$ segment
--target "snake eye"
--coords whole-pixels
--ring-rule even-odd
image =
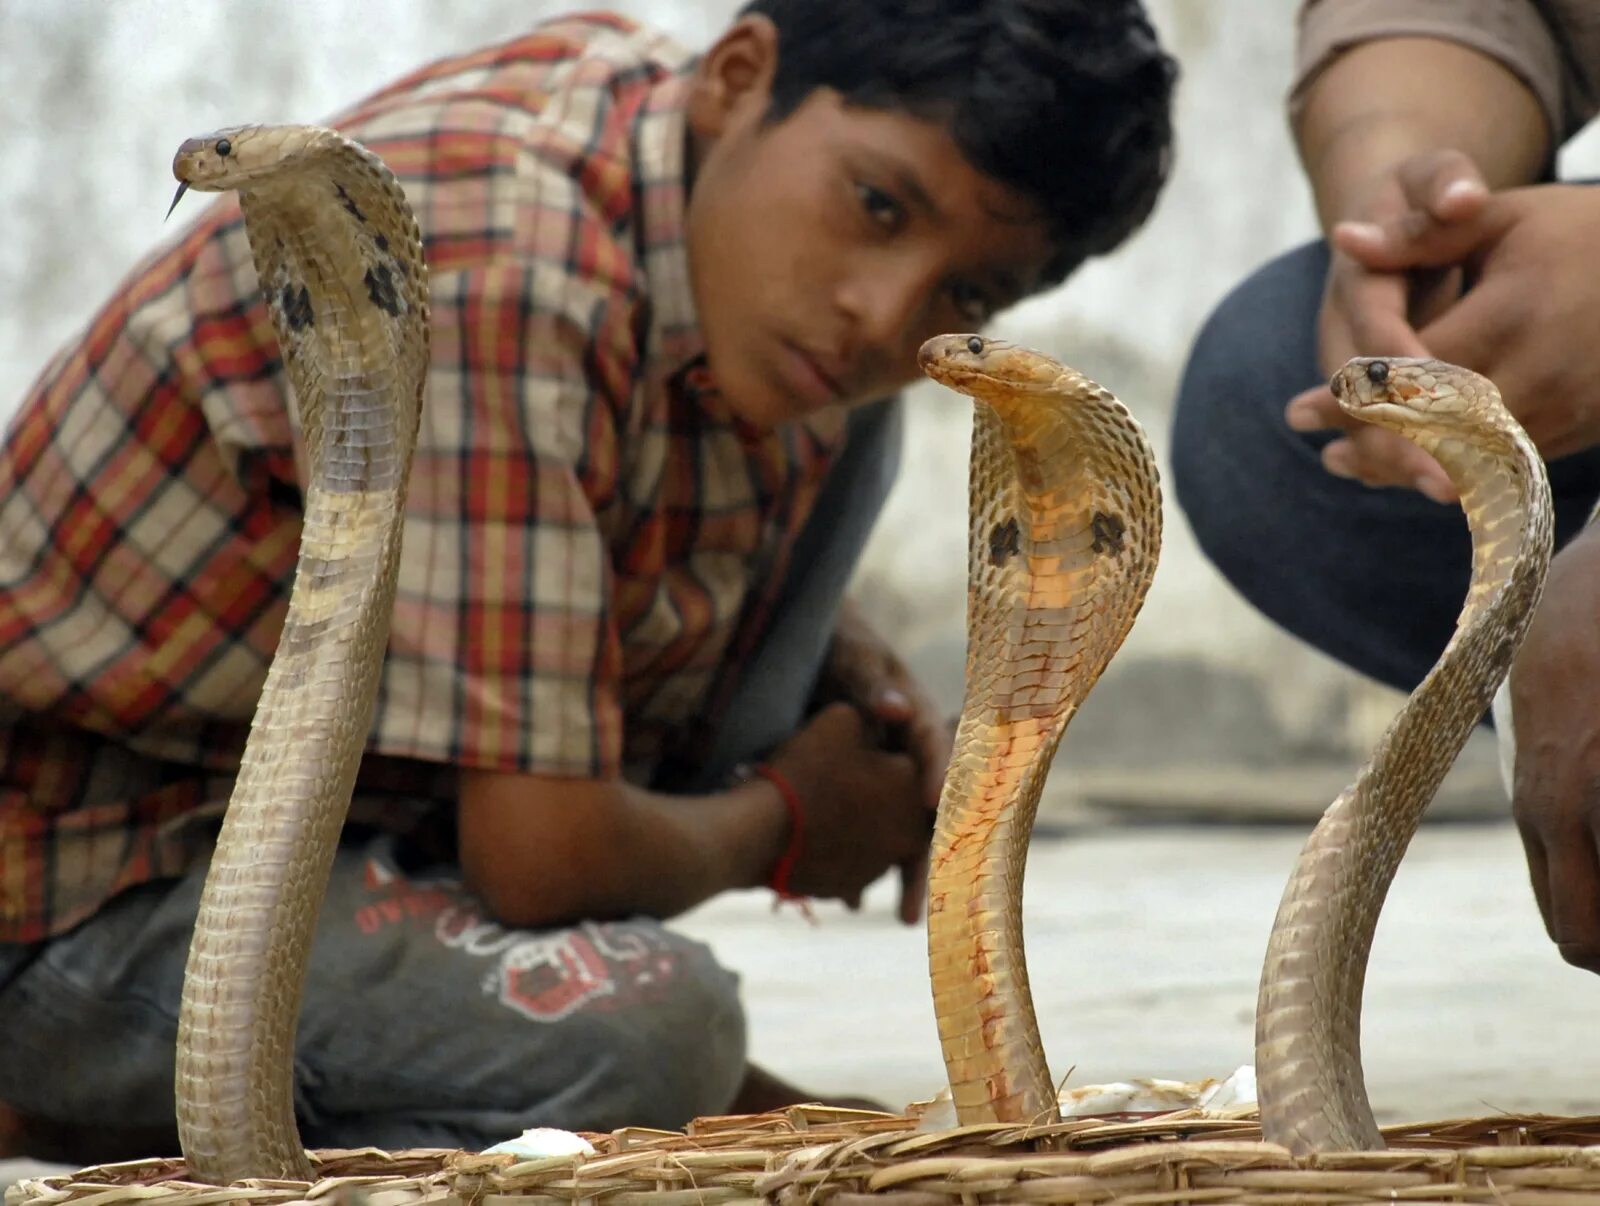
[[[983,340],[979,337],[974,335],[969,338],[967,342],[967,346],[970,353],[974,355],[978,355],[982,353],[984,346]]]
[[[230,155],[232,148],[230,139],[222,138],[215,143],[215,150],[219,157],[226,157]]]
[[[1376,385],[1382,385],[1388,380],[1390,372],[1389,366],[1385,361],[1371,361],[1366,368],[1366,374],[1370,382]]]

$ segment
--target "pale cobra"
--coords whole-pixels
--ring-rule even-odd
[[[1257,1006],[1256,1071],[1263,1134],[1297,1153],[1376,1149],[1384,1146],[1364,1083],[1360,1044],[1361,1007],[1368,957],[1384,897],[1428,804],[1506,674],[1542,591],[1553,539],[1550,494],[1543,461],[1487,379],[1438,360],[1354,359],[1332,377],[1332,389],[1347,414],[1404,433],[1439,461],[1459,491],[1473,541],[1471,581],[1454,633],[1432,669],[1405,702],[1352,783],[1325,812],[1305,845],[1283,895],[1268,944]]]
[[[311,940],[371,722],[396,589],[404,507],[428,357],[428,288],[419,227],[393,174],[374,154],[330,130],[313,127],[243,127],[185,141],[173,162],[180,189],[237,190],[257,274],[293,389],[307,462],[299,553],[282,633],[269,667],[205,884],[182,992],[175,1083],[180,1141],[191,1176],[222,1183],[248,1178],[311,1178],[311,1166],[296,1127],[292,1090],[293,1045]]]
[[[1156,462],[1143,430],[1125,406],[1095,382],[1039,352],[975,335],[949,335],[926,342],[919,357],[926,375],[976,401],[970,463],[966,686],[963,707],[937,817],[931,857],[928,914],[929,963],[938,1031],[959,1123],[1053,1121],[1058,1100],[1036,1024],[1023,950],[1022,889],[1027,848],[1046,774],[1072,715],[1124,641],[1147,594],[1159,557],[1162,501]]]

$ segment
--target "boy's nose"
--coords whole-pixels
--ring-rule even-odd
[[[849,315],[853,325],[852,341],[857,347],[868,346],[882,353],[892,353],[911,338],[916,317],[925,306],[926,290],[917,282],[886,273],[867,273],[843,290],[842,307]]]

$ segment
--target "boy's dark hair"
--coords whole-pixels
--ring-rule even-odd
[[[1044,283],[1058,283],[1087,258],[1111,250],[1133,233],[1149,215],[1168,173],[1171,156],[1171,99],[1178,67],[1161,48],[1138,0],[750,0],[741,11],[766,15],[779,31],[779,51],[768,121],[783,120],[817,87],[833,88],[849,104],[903,112],[943,123],[973,167],[1038,203],[1058,245]]]

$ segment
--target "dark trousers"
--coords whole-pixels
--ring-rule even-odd
[[[1181,381],[1173,427],[1171,476],[1176,497],[1205,555],[1252,605],[1289,632],[1358,671],[1404,691],[1415,687],[1443,649],[1463,603],[1470,570],[1470,538],[1460,507],[1435,503],[1408,489],[1376,489],[1333,476],[1320,467],[1319,452],[1335,433],[1301,434],[1286,426],[1283,410],[1290,397],[1321,380],[1316,358],[1316,320],[1328,263],[1327,245],[1317,241],[1273,260],[1238,285],[1214,311],[1197,337]],[[1600,491],[1599,447],[1549,463],[1558,548],[1582,527]]]

